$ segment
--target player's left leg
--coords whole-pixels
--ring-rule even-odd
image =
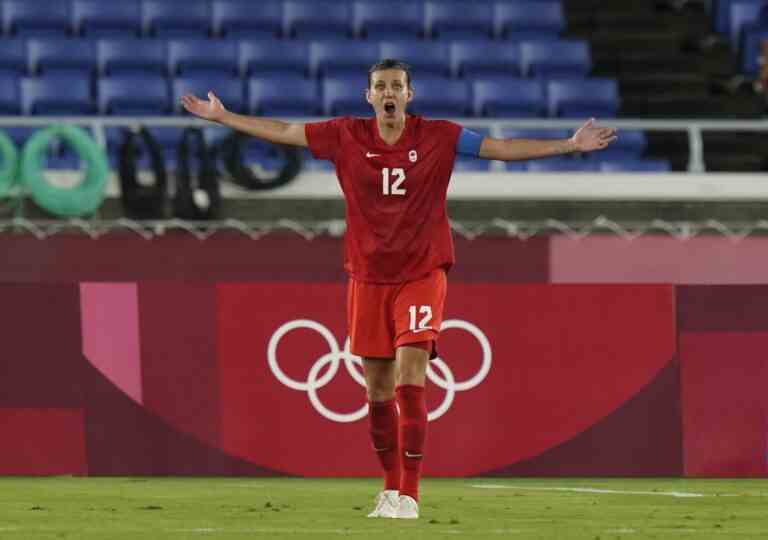
[[[424,387],[426,370],[429,359],[428,345],[431,350],[431,342],[407,344],[396,349],[396,357],[398,376],[396,389],[397,401],[400,411],[399,437],[402,468],[400,483],[400,497],[397,518],[418,518],[419,482],[427,428],[427,413]]]
[[[435,345],[442,322],[447,285],[444,269],[436,269],[424,278],[404,284],[395,301],[394,311],[396,330],[395,353],[397,377],[396,392],[400,415],[400,447],[402,467],[400,486],[400,499],[397,518],[418,518],[419,484],[424,453],[428,419],[424,386],[428,362],[437,355]]]

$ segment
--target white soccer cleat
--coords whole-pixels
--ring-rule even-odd
[[[394,517],[400,519],[417,519],[419,516],[418,502],[411,497],[406,495],[401,495],[399,498],[399,503],[397,506],[397,511]]]
[[[374,510],[366,517],[373,518],[395,518],[398,510],[399,498],[399,492],[396,490],[383,490],[377,495]]]

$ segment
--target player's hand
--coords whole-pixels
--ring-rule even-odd
[[[202,100],[191,94],[184,95],[181,99],[182,106],[190,113],[204,119],[214,121],[219,121],[223,116],[226,110],[221,102],[211,90],[207,95],[209,100]]]
[[[580,152],[588,152],[605,148],[611,143],[617,139],[615,128],[599,128],[594,126],[595,120],[594,117],[583,124],[574,134],[571,138],[571,141],[574,146],[574,150]]]

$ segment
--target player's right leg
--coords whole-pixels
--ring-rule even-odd
[[[384,472],[384,489],[377,496],[374,510],[367,517],[395,517],[398,509],[400,481],[401,477],[400,456],[398,440],[398,415],[395,397],[395,364],[392,358],[363,358],[363,368],[368,395],[369,407],[370,434],[373,448]]]
[[[350,341],[350,352],[363,358],[363,368],[369,404],[369,422],[372,445],[384,472],[384,489],[377,495],[375,508],[368,517],[395,517],[398,502],[400,477],[400,456],[398,440],[398,415],[395,397],[395,368],[393,342],[393,330],[387,308],[393,287],[359,282],[351,279],[349,283],[347,303],[347,313]]]

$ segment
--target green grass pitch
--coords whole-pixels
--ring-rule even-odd
[[[321,539],[346,537],[368,539],[506,538],[533,539],[643,539],[647,538],[752,539],[768,537],[768,480],[614,479],[493,479],[424,479],[422,488],[420,520],[366,519],[381,481],[372,479],[213,478],[82,478],[62,477],[36,478],[0,477],[0,539],[148,539],[229,539],[252,538]]]

